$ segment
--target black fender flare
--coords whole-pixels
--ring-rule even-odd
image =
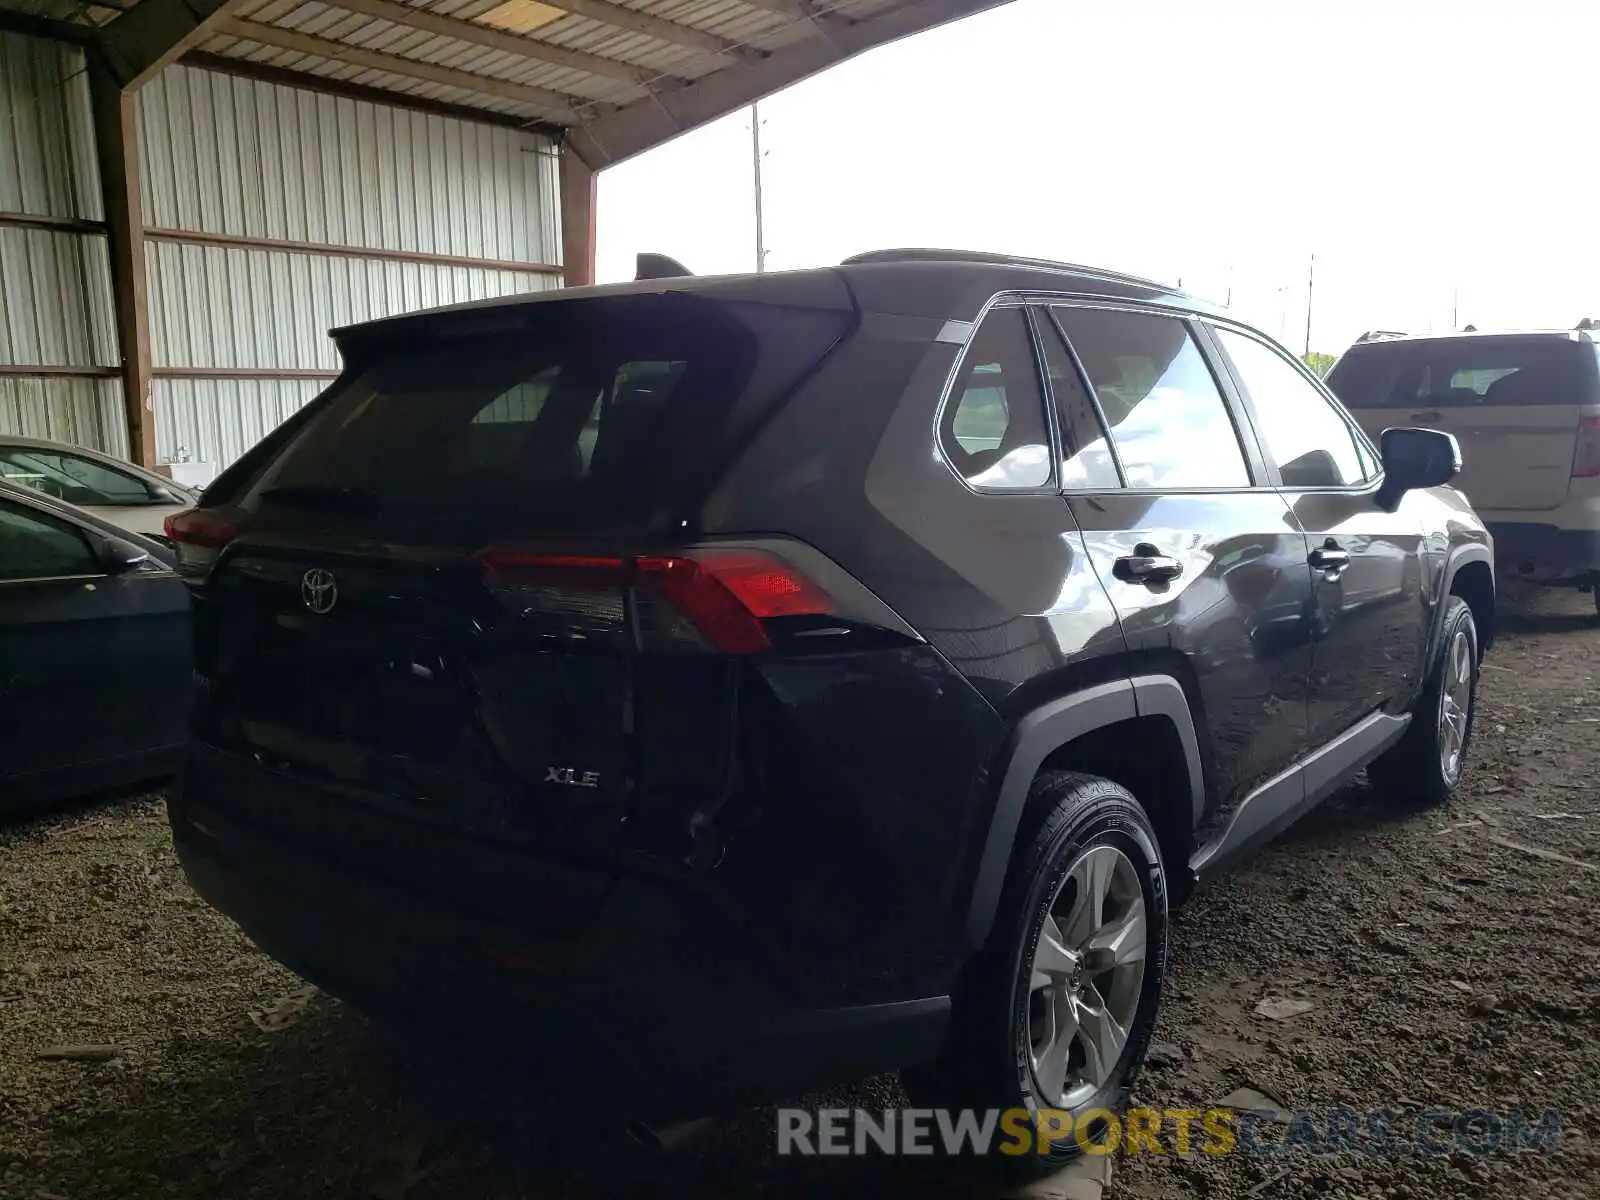
[[[1096,685],[1049,702],[1023,716],[1014,728],[977,868],[967,915],[967,936],[975,949],[987,944],[1030,790],[1042,764],[1053,752],[1088,733],[1141,716],[1156,716],[1170,721],[1178,734],[1187,764],[1187,785],[1194,823],[1200,822],[1206,798],[1199,742],[1188,698],[1179,680],[1163,675],[1147,675]]]
[[[1488,567],[1493,581],[1495,565],[1491,548],[1482,542],[1469,542],[1455,546],[1450,550],[1440,576],[1439,589],[1430,622],[1426,663],[1430,672],[1439,652],[1448,597],[1452,594],[1455,579],[1461,568],[1471,563],[1482,563]]]

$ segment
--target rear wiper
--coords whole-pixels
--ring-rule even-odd
[[[373,489],[331,485],[280,485],[264,489],[260,496],[263,501],[285,506],[368,514],[377,512],[381,506],[381,497]]]

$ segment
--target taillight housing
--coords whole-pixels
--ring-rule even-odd
[[[1600,477],[1600,417],[1586,417],[1579,420],[1571,476],[1576,478]]]
[[[232,521],[215,510],[194,508],[168,516],[164,522],[164,533],[177,551],[179,571],[186,575],[200,576],[206,574],[214,564],[222,549],[238,536],[238,529]]]
[[[518,612],[558,636],[573,640],[636,644],[642,649],[706,649],[729,655],[762,653],[773,645],[765,622],[778,618],[833,615],[834,602],[799,570],[775,555],[755,549],[703,547],[681,554],[614,557],[542,554],[494,547],[478,556],[491,590]],[[631,596],[631,629],[626,596]]]

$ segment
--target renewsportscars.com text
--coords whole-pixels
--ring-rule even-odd
[[[1374,1157],[1417,1155],[1559,1153],[1561,1134],[1559,1114],[1549,1109],[1533,1118],[1517,1108],[1505,1111],[1428,1109],[1407,1117],[1385,1108],[1364,1110],[1337,1106],[1275,1114],[1219,1108],[1132,1108],[1121,1114],[1102,1109],[1087,1110],[1076,1120],[1066,1111],[907,1109],[889,1110],[780,1108],[777,1112],[777,1148],[779,1155],[1022,1155],[1050,1152],[1052,1147],[1074,1141],[1086,1154],[1136,1153],[1276,1156],[1286,1154],[1362,1154]]]

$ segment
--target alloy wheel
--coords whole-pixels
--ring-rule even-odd
[[[1031,957],[1028,1031],[1031,1067],[1040,1104],[1071,1109],[1091,1099],[1113,1075],[1130,1034],[1142,994],[1147,952],[1148,920],[1140,873],[1130,858],[1114,845],[1096,845],[1082,852],[1070,865],[1052,902]]]
[[[1447,784],[1454,786],[1461,776],[1472,700],[1473,672],[1471,643],[1465,630],[1456,630],[1447,652],[1441,684],[1438,723],[1441,769]]]

